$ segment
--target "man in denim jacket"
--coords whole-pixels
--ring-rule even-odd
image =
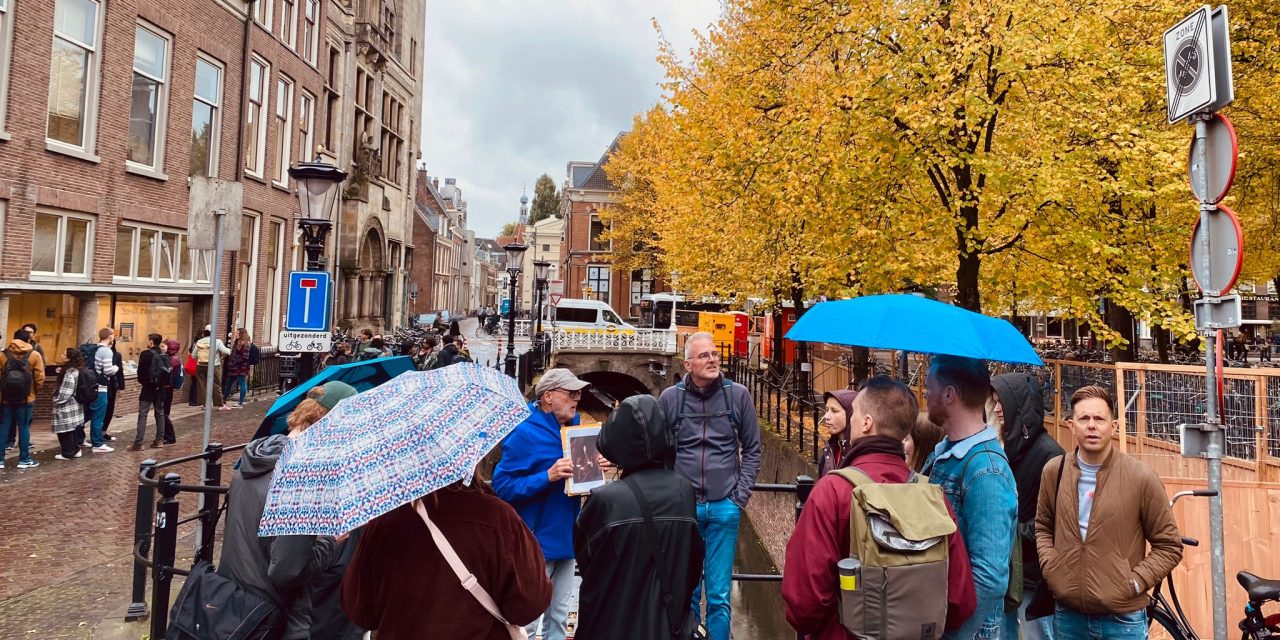
[[[926,378],[926,403],[930,420],[942,427],[946,436],[937,446],[922,469],[932,482],[942,487],[957,517],[959,528],[970,556],[977,599],[977,611],[961,627],[943,635],[947,639],[999,638],[1004,605],[1004,596],[1008,588],[1011,552],[1014,543],[1017,509],[1016,483],[996,433],[984,423],[984,406],[990,394],[990,375],[983,361],[951,356],[935,356]]]

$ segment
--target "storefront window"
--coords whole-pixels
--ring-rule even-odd
[[[191,303],[176,297],[136,297],[118,296],[116,300],[114,325],[117,332],[117,348],[125,362],[126,375],[135,375],[139,356],[147,347],[147,336],[151,333],[158,333],[166,339],[174,338],[185,346],[191,342]]]

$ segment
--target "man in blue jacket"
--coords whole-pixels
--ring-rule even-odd
[[[531,415],[503,441],[501,458],[494,471],[493,488],[500,497],[512,505],[538,540],[546,563],[547,576],[552,580],[552,600],[545,614],[526,629],[531,639],[539,634],[539,624],[547,631],[540,634],[544,640],[564,640],[567,633],[566,622],[575,569],[573,542],[573,530],[580,506],[579,499],[565,494],[565,480],[573,475],[572,461],[564,453],[561,438],[561,427],[577,423],[577,404],[587,384],[566,369],[556,368],[546,371],[535,387],[535,401],[530,404]]]

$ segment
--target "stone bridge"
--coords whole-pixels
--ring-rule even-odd
[[[594,388],[617,400],[638,394],[658,395],[666,388],[676,383],[683,374],[683,356],[676,351],[676,339],[673,331],[642,331],[631,334],[577,333],[559,332],[551,333],[551,366],[568,368],[582,379],[592,383]]]

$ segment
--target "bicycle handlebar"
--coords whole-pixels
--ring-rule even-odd
[[[1219,495],[1219,491],[1208,489],[1198,490],[1191,491],[1191,495],[1198,497],[1214,497]]]

